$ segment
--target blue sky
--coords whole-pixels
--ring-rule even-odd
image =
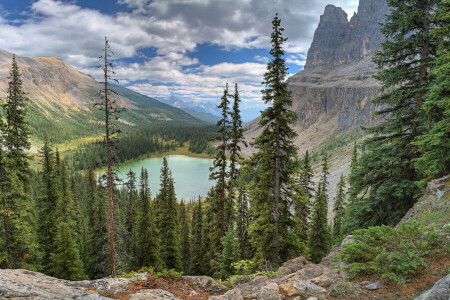
[[[79,70],[99,80],[101,75],[95,67],[102,49],[104,36],[108,36],[115,55],[114,63],[120,84],[147,95],[157,97],[166,97],[173,94],[185,100],[200,101],[217,101],[220,97],[226,82],[231,84],[238,83],[244,107],[261,107],[260,92],[262,79],[269,56],[271,24],[275,12],[279,13],[288,40],[285,44],[287,66],[291,75],[303,69],[307,52],[320,17],[327,3],[342,7],[350,16],[357,8],[358,1],[348,0],[152,0],[0,0],[0,48],[24,56],[58,56]]]

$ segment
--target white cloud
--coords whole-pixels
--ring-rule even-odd
[[[127,58],[136,56],[141,48],[155,48],[158,56],[147,59],[141,63],[116,63],[117,78],[124,83],[136,81],[147,82],[132,85],[133,89],[152,96],[159,96],[174,92],[191,96],[193,100],[198,99],[214,100],[221,94],[225,82],[240,83],[241,95],[249,101],[258,101],[267,57],[255,56],[256,61],[239,64],[221,63],[211,66],[202,66],[197,59],[189,58],[186,53],[194,51],[199,44],[206,43],[217,45],[225,49],[254,48],[270,48],[271,19],[278,12],[288,40],[284,45],[287,52],[286,62],[304,65],[304,54],[310,45],[314,31],[325,6],[330,3],[341,6],[347,11],[355,9],[355,0],[315,0],[311,1],[279,0],[118,0],[118,3],[129,7],[132,12],[121,12],[111,15],[104,14],[96,10],[80,7],[76,1],[38,0],[32,3],[28,19],[22,22],[8,19],[8,12],[0,9],[0,48],[8,50],[24,56],[59,56],[78,69],[101,80],[99,70],[93,68],[103,47],[104,37],[108,37],[116,58]]]

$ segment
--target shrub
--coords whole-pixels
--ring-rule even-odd
[[[398,229],[391,228],[386,226],[371,227],[367,229],[358,230],[353,233],[354,241],[345,245],[340,255],[341,260],[349,262],[349,264],[342,269],[348,274],[349,280],[362,273],[375,275],[382,278],[390,280],[401,285],[405,285],[406,277],[417,272],[419,268],[428,266],[423,257],[430,253],[435,249],[439,249],[438,241],[441,235],[434,231],[433,227],[426,227],[415,221],[401,224]]]

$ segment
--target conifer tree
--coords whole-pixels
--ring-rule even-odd
[[[227,207],[225,195],[227,174],[227,165],[226,152],[229,148],[230,130],[230,124],[229,117],[230,113],[229,104],[230,104],[229,99],[228,84],[227,82],[220,104],[217,108],[221,109],[222,118],[217,123],[218,132],[219,136],[215,139],[220,143],[216,148],[216,156],[213,165],[210,169],[210,180],[217,180],[216,189],[219,192],[220,198],[219,208],[217,209],[219,214],[217,218],[219,220],[218,224],[220,229],[221,236],[224,236],[227,221],[225,218],[225,207]]]
[[[340,180],[337,185],[337,192],[336,196],[334,200],[334,205],[333,209],[334,213],[333,224],[333,239],[334,243],[336,243],[340,241],[342,236],[342,224],[344,215],[345,203],[345,191],[344,193],[345,185],[345,179],[342,173],[340,179]]]
[[[322,190],[326,195],[327,191],[328,180],[327,176],[329,175],[328,164],[328,155],[326,152],[323,156],[322,165],[322,173],[320,179],[320,183],[322,186]]]
[[[436,25],[430,29],[430,35],[432,39],[438,43],[437,54],[430,63],[431,69],[429,74],[431,87],[425,97],[428,100],[421,106],[419,114],[424,117],[424,122],[419,129],[422,134],[417,137],[413,144],[419,149],[419,156],[414,161],[415,165],[425,181],[443,176],[450,172],[450,78],[450,42],[448,38],[450,34],[450,25],[449,0],[438,2],[436,12],[431,15],[431,19]]]
[[[243,260],[249,258],[249,244],[248,229],[250,221],[249,203],[248,202],[247,188],[245,183],[241,182],[239,184],[236,211],[236,223],[237,239],[238,239],[240,259]]]
[[[180,207],[180,215],[181,237],[181,249],[183,266],[183,270],[184,274],[189,274],[191,259],[191,232],[190,227],[189,216],[187,210],[187,205],[181,200]]]
[[[430,16],[436,9],[436,5],[440,0],[387,0],[391,9],[381,30],[386,40],[382,43],[382,51],[375,56],[374,61],[378,65],[379,73],[374,77],[381,82],[384,93],[371,102],[381,108],[377,113],[385,117],[383,122],[366,130],[372,135],[364,143],[367,150],[360,155],[355,173],[356,180],[352,182],[352,189],[351,194],[359,196],[353,207],[358,207],[352,217],[355,229],[384,224],[394,226],[414,203],[419,191],[415,183],[420,177],[413,163],[418,151],[412,143],[421,134],[420,130],[421,124],[424,120],[421,114],[421,107],[425,100],[425,95],[429,90],[431,83],[429,74],[430,64],[436,53],[436,43],[430,35],[430,28],[437,26]]]
[[[83,280],[88,278],[85,274],[82,261],[80,257],[78,249],[73,239],[69,225],[62,221],[58,226],[55,244],[55,252],[51,254],[52,266],[52,273],[55,277],[68,280]]]
[[[136,186],[136,174],[130,169],[127,174],[126,191],[128,196],[126,202],[124,210],[125,218],[124,223],[126,234],[126,238],[124,239],[124,243],[125,251],[129,256],[133,254],[134,248],[134,244],[133,237],[134,227],[136,216],[136,209],[138,194]],[[155,227],[156,225],[154,218],[152,221]],[[132,262],[129,263],[132,265]]]
[[[214,277],[220,278],[220,279],[224,280],[231,276],[235,274],[235,268],[233,264],[239,260],[239,253],[235,251],[239,246],[236,238],[234,230],[230,227],[225,235],[222,239],[223,248],[221,252],[213,262],[213,265],[217,271],[215,272]]]
[[[42,168],[41,177],[41,189],[39,197],[37,201],[38,217],[38,236],[40,248],[42,255],[42,264],[43,271],[47,274],[53,275],[53,271],[54,267],[50,258],[52,254],[55,254],[56,248],[56,244],[55,244],[59,221],[61,220],[61,213],[60,209],[61,205],[61,195],[56,174],[57,167],[55,153],[47,141],[46,140],[40,152]]]
[[[161,258],[168,269],[182,270],[180,230],[179,217],[174,187],[174,182],[168,164],[166,157],[163,157],[163,166],[161,169],[161,189],[159,194],[159,198],[161,202],[161,218],[160,222],[161,250]]]
[[[136,214],[137,212],[136,219],[135,231],[133,235],[133,243],[135,246],[134,256],[135,262],[135,270],[144,267],[155,266],[160,260],[160,245],[158,231],[156,227],[154,214],[152,213],[153,209],[152,208],[151,197],[148,179],[148,173],[147,169],[142,168],[140,179],[140,194],[137,205]]]
[[[308,198],[310,199],[313,197],[314,183],[312,182],[313,174],[313,173],[308,150],[307,150],[305,154],[305,156],[302,162],[302,164],[300,176],[300,185],[304,190]]]
[[[279,26],[281,22],[277,14],[273,20],[273,31],[271,37],[272,48],[269,53],[274,57],[268,64],[263,83],[266,89],[262,90],[264,103],[271,105],[261,113],[260,125],[263,129],[261,133],[252,144],[259,151],[252,156],[252,162],[255,166],[259,166],[259,172],[256,179],[252,197],[255,220],[251,226],[250,232],[253,245],[261,255],[276,265],[280,264],[280,258],[284,260],[287,257],[280,257],[280,253],[284,255],[297,251],[291,248],[292,244],[292,237],[289,233],[293,223],[290,214],[290,200],[283,192],[290,189],[289,184],[293,184],[291,177],[299,170],[295,159],[297,150],[293,143],[296,133],[290,126],[295,122],[296,114],[287,108],[293,103],[285,80],[287,72],[282,45],[286,40],[281,34],[285,30]]]
[[[105,36],[104,54],[100,57],[104,62],[98,67],[103,70],[104,76],[104,86],[101,91],[104,100],[93,104],[105,113],[104,125],[105,129],[104,144],[106,149],[107,181],[108,215],[108,226],[109,248],[109,260],[110,274],[113,278],[116,273],[115,234],[114,223],[114,210],[113,194],[114,184],[113,179],[114,177],[112,167],[113,169],[113,147],[115,143],[115,139],[120,130],[114,128],[113,120],[118,120],[118,115],[121,111],[117,103],[112,96],[118,93],[110,88],[110,80],[118,81],[110,76],[114,73],[112,64],[110,61],[111,56],[114,55],[110,47],[108,39]]]
[[[192,260],[190,273],[193,275],[204,275],[206,272],[207,265],[205,261],[205,255],[206,257],[205,248],[205,244],[203,222],[203,215],[202,202],[199,196],[198,202],[194,204],[192,226]]]
[[[229,187],[228,196],[229,196],[225,218],[228,225],[232,226],[234,210],[233,208],[234,204],[234,184],[239,174],[238,162],[242,159],[241,154],[241,144],[247,147],[247,143],[244,138],[243,133],[242,122],[240,113],[239,104],[241,101],[239,97],[238,86],[239,85],[235,84],[235,91],[233,97],[234,99],[232,112],[230,113],[231,117],[230,139],[228,148],[230,155],[229,180]]]
[[[3,107],[6,115],[6,125],[1,119],[0,124],[0,204],[0,267],[13,268],[24,268],[37,261],[37,239],[33,227],[34,218],[31,201],[29,194],[29,168],[28,157],[24,150],[29,149],[29,134],[28,125],[25,119],[27,98],[22,86],[21,76],[14,54],[9,78],[6,103]]]
[[[308,243],[308,247],[310,252],[310,258],[313,263],[318,263],[327,255],[329,248],[331,240],[331,236],[330,231],[327,225],[327,206],[326,195],[322,187],[322,183],[319,183],[318,189],[316,193],[315,200],[310,226],[310,231]]]

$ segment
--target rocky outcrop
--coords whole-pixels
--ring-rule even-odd
[[[436,282],[432,288],[424,293],[418,297],[417,297],[413,300],[446,300],[450,299],[450,274],[440,280]]]
[[[150,289],[146,290],[141,290],[129,296],[129,300],[181,300],[181,299],[166,291],[159,289]]]
[[[361,125],[366,126],[373,125],[380,120],[374,115],[375,107],[371,102],[379,93],[380,84],[371,77],[377,70],[375,65],[371,60],[373,56],[380,48],[382,37],[378,24],[384,21],[385,15],[390,11],[385,0],[360,0],[358,11],[348,22],[346,13],[340,8],[332,5],[327,6],[321,18],[308,54],[305,69],[288,79],[289,87],[292,91],[293,103],[293,109],[299,117],[299,121],[296,125],[299,132],[321,120],[328,120],[335,116],[339,117],[337,126],[341,130],[358,129]]]

